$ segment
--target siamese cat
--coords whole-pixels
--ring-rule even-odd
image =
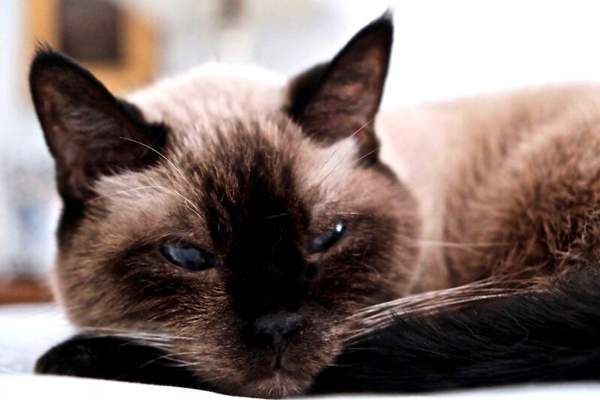
[[[413,112],[377,115],[389,62],[393,30],[390,14],[382,16],[358,32],[334,58],[285,82],[250,69],[207,65],[120,99],[111,94],[92,74],[68,58],[48,48],[40,49],[31,66],[30,85],[35,108],[56,166],[57,187],[63,201],[53,282],[56,296],[81,334],[49,350],[36,364],[36,372],[187,386],[238,395],[265,397],[345,391],[403,392],[529,381],[597,378],[600,285],[596,270],[600,191],[600,133],[594,106],[600,92],[592,88],[549,89],[434,106]]]

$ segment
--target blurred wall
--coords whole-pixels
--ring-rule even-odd
[[[383,108],[391,108],[528,85],[570,81],[600,81],[600,54],[596,49],[600,31],[600,2],[592,0],[397,0],[285,0],[114,0],[118,4],[145,18],[156,30],[156,71],[159,76],[172,74],[208,60],[255,63],[285,74],[293,73],[318,61],[329,58],[356,30],[391,6],[395,9],[396,35],[394,55]],[[27,37],[26,0],[0,0],[0,277],[21,274],[44,274],[51,263],[53,251],[53,231],[60,203],[54,194],[51,163],[30,105],[25,86]]]

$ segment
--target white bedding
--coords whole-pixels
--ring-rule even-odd
[[[10,306],[0,307],[0,399],[51,399],[60,396],[60,400],[86,400],[116,398],[142,398],[146,400],[161,399],[220,399],[226,397],[218,394],[189,389],[77,378],[36,376],[31,373],[35,359],[52,345],[57,343],[71,335],[73,330],[59,310],[51,305],[36,306]],[[425,396],[378,396],[378,398],[401,398],[405,399],[430,397],[444,399],[522,399],[533,400],[600,399],[600,383],[598,384],[578,384],[536,385],[466,391],[456,391]],[[351,396],[356,399],[363,399],[376,396]]]

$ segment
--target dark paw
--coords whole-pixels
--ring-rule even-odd
[[[95,368],[97,364],[97,349],[91,347],[89,341],[80,337],[75,337],[54,347],[49,350],[37,360],[34,371],[39,374],[48,374],[89,377],[93,377]]]
[[[164,351],[154,347],[140,344],[126,338],[104,336],[100,337],[86,336],[76,336],[52,348],[39,358],[35,367],[35,372],[41,374],[50,374],[125,381],[197,388],[212,390],[210,386],[204,383],[189,370],[185,368],[168,361],[167,355]]]

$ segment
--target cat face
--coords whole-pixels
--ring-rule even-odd
[[[373,127],[387,69],[391,40],[391,22],[385,17],[362,29],[331,62],[311,69],[281,88],[269,89],[232,76],[215,77],[197,73],[151,87],[126,102],[115,98],[91,74],[59,54],[49,51],[39,52],[31,68],[31,85],[34,102],[57,169],[57,186],[65,204],[58,232],[59,248],[55,274],[56,292],[72,320],[80,326],[135,333],[146,332],[162,335],[158,345],[216,390],[228,393],[271,397],[300,393],[309,387],[315,375],[334,360],[341,348],[344,319],[366,306],[390,299],[402,293],[403,276],[417,258],[413,241],[419,230],[413,198],[377,156],[378,146]]]

